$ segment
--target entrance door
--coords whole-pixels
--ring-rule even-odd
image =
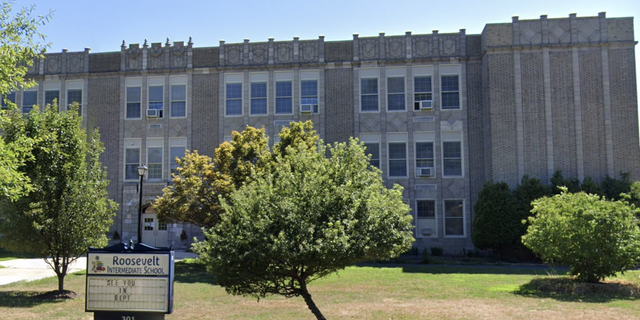
[[[168,228],[167,224],[160,223],[152,207],[148,207],[145,211],[142,216],[143,227],[142,236],[142,242],[148,245],[160,247],[164,247],[168,246]]]

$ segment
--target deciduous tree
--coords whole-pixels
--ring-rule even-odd
[[[32,157],[19,166],[18,170],[30,179],[33,190],[13,202],[6,200],[0,204],[0,235],[0,245],[9,250],[32,253],[44,258],[58,277],[58,291],[64,291],[64,280],[70,264],[85,253],[90,246],[105,246],[108,240],[106,236],[117,208],[116,203],[108,199],[106,172],[99,160],[103,149],[98,131],[94,131],[88,136],[77,113],[77,103],[68,112],[58,112],[57,106],[47,107],[44,113],[34,108],[29,115],[23,115],[18,109],[10,110],[5,116],[10,117],[11,121],[4,123],[1,129],[5,133],[4,138],[10,144],[24,136],[32,138],[35,142],[31,151]]]
[[[370,166],[362,144],[353,139],[346,143],[338,143],[327,147],[319,141],[309,123],[292,123],[291,128],[281,134],[281,143],[275,146],[269,170],[252,170],[250,181],[232,193],[230,201],[221,201],[225,212],[221,217],[221,222],[206,233],[205,241],[197,244],[195,248],[220,285],[233,294],[263,297],[272,294],[288,296],[302,296],[313,314],[319,319],[325,319],[312,298],[307,285],[311,282],[360,261],[392,258],[409,249],[414,241],[409,207],[403,203],[402,188],[396,185],[391,190],[385,187],[378,169]]]

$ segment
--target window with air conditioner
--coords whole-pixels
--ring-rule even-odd
[[[432,101],[432,83],[430,75],[422,75],[414,77],[414,110],[418,111],[421,110],[427,110],[431,109],[433,105]],[[430,102],[424,102],[428,100]]]
[[[431,141],[419,141],[415,143],[416,170],[416,175],[419,177],[431,177],[435,176],[434,165],[434,143]]]
[[[301,80],[301,96],[300,113],[319,113],[318,104],[318,80]]]

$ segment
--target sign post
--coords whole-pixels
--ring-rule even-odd
[[[119,244],[102,249],[89,248],[87,256],[86,298],[85,312],[94,312],[94,319],[143,320],[156,320],[165,319],[164,315],[172,313],[173,305],[174,251],[170,248],[157,248],[142,244]]]

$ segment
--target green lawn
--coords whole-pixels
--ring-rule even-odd
[[[27,258],[34,258],[35,256],[30,254],[22,253],[17,253],[5,251],[1,249],[0,250],[0,261],[4,261],[9,260]]]
[[[540,269],[459,267],[427,266],[387,267],[350,267],[340,273],[310,284],[310,290],[316,303],[328,319],[568,319],[640,319],[640,296],[637,290],[640,285],[640,271],[630,272],[612,281],[626,281],[625,284],[610,282],[596,286],[595,293],[551,293],[539,291],[540,283],[553,280],[546,280],[548,271]],[[301,298],[269,297],[258,302],[252,298],[227,295],[198,264],[183,261],[176,264],[175,301],[174,314],[167,315],[166,319],[314,319]],[[36,298],[38,293],[56,288],[57,281],[53,278],[27,283],[20,283],[0,286],[0,313],[3,319],[92,319],[92,314],[84,312],[85,274],[74,274],[67,277],[67,289],[77,292],[81,297],[73,300],[55,301]]]

